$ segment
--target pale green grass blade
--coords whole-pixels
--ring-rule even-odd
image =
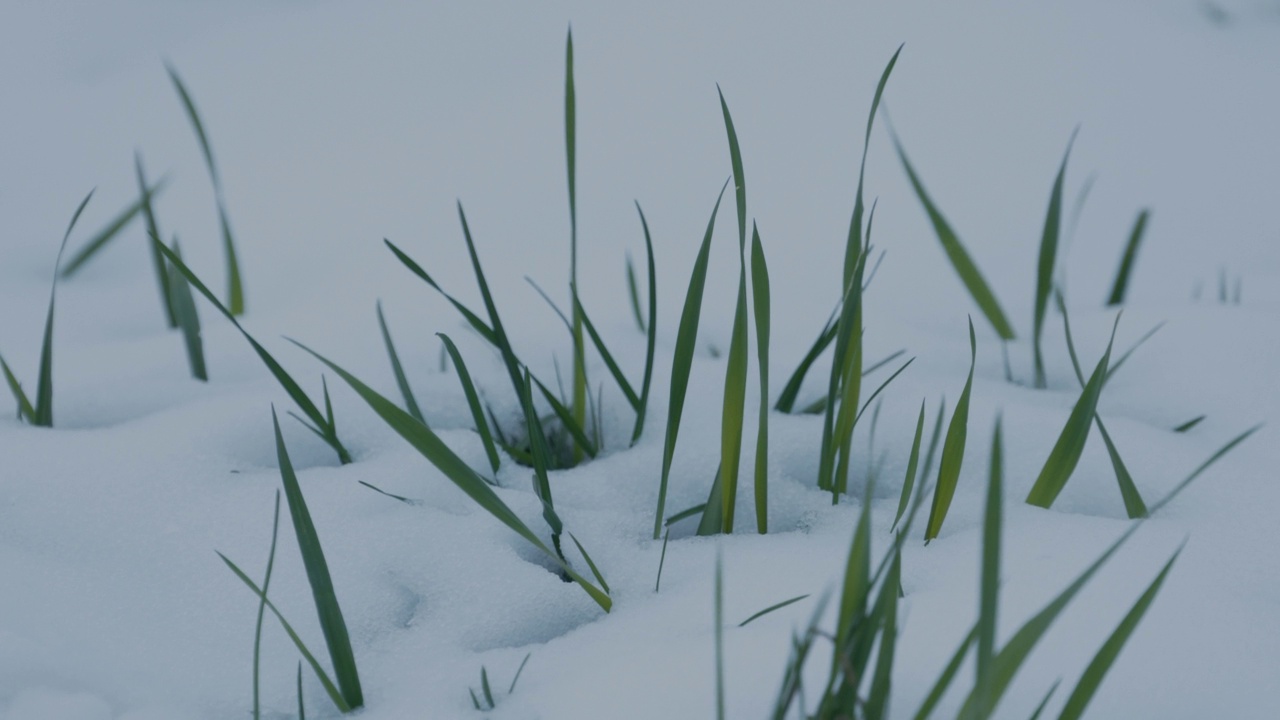
[[[714,624],[716,687],[716,698],[717,720],[725,720],[725,691],[723,657],[724,652],[723,643],[723,575],[721,550],[717,548],[714,591]]]
[[[1189,431],[1201,423],[1207,416],[1202,414],[1185,422],[1180,424],[1173,429],[1174,432],[1185,433]]]
[[[642,434],[650,395],[652,375],[655,357],[657,325],[657,303],[656,270],[652,241],[646,219],[638,202],[636,206],[641,221],[645,239],[647,260],[649,309],[646,338],[646,359],[639,404],[630,445],[634,446]]]
[[[384,341],[395,378],[405,403],[406,410],[418,421],[427,424],[417,403],[395,347],[384,316],[380,300],[376,304],[376,312],[382,336]]]
[[[545,554],[576,582],[607,612],[612,604],[609,597],[576,573],[523,522],[496,494],[482,478],[459,457],[433,432],[386,398],[340,367],[305,346],[297,344],[337,374],[393,429],[461,490],[470,497],[482,508]]]
[[[987,718],[993,709],[993,668],[997,627],[1001,553],[1003,480],[1002,437],[1001,420],[998,415],[993,436],[990,464],[990,472],[983,527],[979,614],[977,625],[977,668],[974,692],[977,699],[972,718]]]
[[[193,377],[202,381],[208,381],[208,372],[203,347],[202,333],[198,314],[190,287],[176,267],[169,264],[161,256],[161,262],[168,279],[166,284],[169,294],[169,306],[174,314],[182,333],[190,370]],[[172,247],[173,253],[181,259],[180,245],[175,237]]]
[[[531,656],[531,653],[527,653],[516,672],[511,683],[507,694],[510,695],[513,693],[519,678],[521,675],[524,668]]]
[[[931,688],[920,708],[914,716],[915,720],[926,720],[930,717],[957,674],[961,667],[970,647],[976,642],[978,630],[976,624],[954,653],[950,660]]]
[[[309,420],[319,429],[324,440],[335,450],[342,464],[349,464],[352,458],[339,440],[333,427],[328,424],[327,419],[292,377],[274,358],[270,353],[247,332],[231,312],[185,264],[178,255],[161,243],[158,238],[152,236],[152,242],[156,244],[167,261],[182,274],[186,281],[227,318],[245,338],[281,386]]]
[[[481,318],[451,295],[444,291],[438,283],[415,261],[394,244],[384,238],[384,243],[402,264],[436,291],[455,307],[473,329],[492,345],[498,347],[498,340],[493,331]]]
[[[880,719],[886,717],[892,682],[893,666],[898,628],[898,589],[901,585],[901,553],[895,548],[893,555],[893,560],[881,591],[883,599],[887,599],[886,608],[881,621],[881,638],[875,667],[866,703],[866,718]]]
[[[1078,463],[1086,444],[1090,428],[1095,417],[1110,358],[1115,331],[1114,327],[1105,353],[1085,386],[1060,435],[1027,497],[1026,503],[1048,509],[1065,486]]]
[[[171,272],[163,257],[155,247],[148,243],[160,293],[162,306],[168,326],[173,329],[181,326],[174,304],[173,290],[171,286]],[[140,153],[135,152],[135,171],[140,197],[139,204],[145,223],[147,236],[162,237],[159,228],[151,198],[163,187],[164,178],[153,188],[148,187]]]
[[[752,275],[753,310],[755,319],[760,389],[758,429],[754,472],[755,478],[754,486],[757,528],[760,534],[767,534],[768,518],[768,464],[769,418],[770,409],[769,396],[770,296],[770,285],[767,264],[758,230],[753,222],[751,271]]]
[[[752,615],[737,625],[739,627],[744,627],[755,620],[768,614],[808,598],[810,594],[804,594],[783,601],[770,606]]]
[[[61,267],[60,272],[61,278],[69,278],[74,274],[134,220],[140,212],[150,205],[150,199],[164,190],[167,184],[167,178],[163,178],[154,185],[148,187],[140,177],[140,198],[121,211],[78,250]]]
[[[953,267],[976,303],[1002,340],[1014,340],[1015,332],[992,291],[958,237],[931,199],[910,163],[900,142],[895,133],[893,140],[900,159],[916,194],[929,217],[934,230]]]
[[[17,414],[18,418],[34,425],[35,421],[35,410],[25,392],[8,364],[0,356],[0,369],[3,373],[17,405]]]
[[[585,426],[587,420],[588,388],[585,361],[585,346],[581,308],[578,292],[577,275],[578,256],[576,210],[576,91],[575,87],[572,30],[567,32],[565,58],[565,100],[564,115],[568,188],[570,219],[570,294],[574,310],[572,331],[573,341],[573,385],[572,418],[578,427]],[[584,449],[580,445],[574,447],[573,458],[575,463],[581,461]]]
[[[323,550],[290,460],[274,409],[272,413],[278,459],[285,495],[320,623],[326,642],[338,685],[347,704],[354,709],[362,706],[364,701],[356,663],[345,621],[340,608]]]
[[[661,536],[667,489],[685,399],[687,392],[693,356],[696,349],[696,341],[715,219],[729,181],[726,181],[719,194],[710,219],[692,272],[678,329],[672,364],[668,417],[664,445],[663,463],[654,523],[654,540]]]
[[[812,365],[835,338],[837,331],[836,314],[834,310],[822,331],[785,384],[774,407],[777,411],[788,414],[792,412],[804,379]]]
[[[839,390],[828,396],[829,404],[839,397],[839,406],[834,428],[833,441],[828,449],[835,452],[838,458],[831,484],[833,504],[839,502],[839,496],[846,493],[852,457],[852,444],[853,432],[859,418],[859,404],[862,392],[863,345],[862,338],[864,332],[862,302],[863,283],[868,247],[857,264],[850,286],[851,304],[844,309],[852,315],[848,333],[843,335],[833,357],[839,362],[833,365],[833,376],[839,370],[838,377],[833,377],[833,386]],[[868,241],[871,227],[868,223]]]
[[[646,325],[644,317],[642,313],[637,279],[634,264],[630,252],[626,252],[626,277],[628,288],[628,294],[634,318],[640,332],[646,332]]]
[[[745,400],[748,366],[748,331],[746,279],[744,272],[740,277],[737,302],[726,369],[722,414],[721,437],[721,468],[722,532],[733,533],[743,431],[745,422]]]
[[[1029,720],[1038,720],[1042,715],[1052,697],[1061,683],[1061,678],[1053,683],[1029,718]]]
[[[56,260],[42,345],[36,395],[34,403],[34,418],[33,425],[44,427],[53,427],[53,381],[52,377],[53,351],[52,352],[54,310],[59,267],[70,235],[83,211],[94,194],[92,189],[81,202],[71,219],[60,245]]]
[[[870,109],[864,137],[864,148],[860,165],[858,182],[845,253],[843,280],[843,290],[847,292],[853,279],[855,267],[864,251],[864,245],[870,243],[863,240],[864,188],[865,170],[873,124],[887,83],[901,51],[904,45],[900,45],[883,70],[876,89]]]
[[[972,322],[970,318],[969,327],[971,346],[971,367],[965,386],[953,412],[943,445],[938,475],[934,490],[934,499],[926,526],[925,539],[926,544],[938,536],[956,489],[963,461],[967,436],[967,426],[973,375],[976,364],[976,339]]]
[[[906,512],[910,498],[912,497],[920,454],[925,418],[925,402],[922,401],[921,407],[907,466],[897,511],[890,532],[894,531]]]
[[[638,410],[640,399],[627,379],[590,319],[584,308],[579,303],[577,309],[583,325],[613,378],[626,399],[633,409]]]
[[[472,415],[476,430],[480,437],[493,472],[497,473],[500,466],[500,458],[477,392],[469,372],[456,346],[448,336],[442,333],[438,333],[455,367]]]
[[[1072,692],[1059,716],[1059,720],[1077,720],[1083,716],[1085,710],[1107,673],[1154,600],[1182,549],[1178,549],[1109,637],[1091,661]]]
[[[1150,214],[1149,209],[1143,209],[1139,214],[1132,229],[1114,280],[1112,289],[1107,301],[1108,306],[1120,305],[1124,302],[1129,282]]]
[[[1037,279],[1033,323],[1033,336],[1032,341],[1035,378],[1035,387],[1043,389],[1046,385],[1045,370],[1041,342],[1044,322],[1052,289],[1062,223],[1063,187],[1068,160],[1079,128],[1077,127],[1070,139],[1052,189],[1040,245],[1037,269]]]
[[[276,491],[272,538],[267,566],[262,587],[262,593],[263,597],[259,604],[255,628],[253,659],[253,714],[254,720],[260,720],[261,716],[260,705],[260,673],[261,639],[266,607],[265,598],[268,592],[273,569],[278,536],[280,509],[280,491]]]
[[[276,607],[266,596],[264,592],[233,562],[219,551],[217,554],[233,572],[260,600],[275,616],[304,659],[312,669],[327,694],[339,712],[350,712],[353,708],[347,703],[342,694],[315,657],[309,650],[301,638]]]
[[[586,562],[595,579],[605,593],[612,593],[602,574],[585,549],[570,531],[569,536]]]
[[[1151,506],[1149,513],[1153,514],[1170,502],[1183,491],[1197,478],[1219,460],[1262,427],[1261,423],[1241,433],[1224,445],[1199,466],[1162,499]]]

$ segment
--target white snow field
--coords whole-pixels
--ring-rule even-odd
[[[488,466],[454,369],[440,371],[438,331],[453,336],[498,420],[515,428],[521,417],[500,357],[381,243],[389,237],[467,305],[482,307],[453,203],[460,198],[516,351],[544,379],[572,363],[568,334],[523,276],[568,303],[569,227],[563,128],[565,31],[572,24],[576,60],[579,293],[629,378],[640,378],[646,342],[631,316],[623,257],[645,258],[635,199],[648,215],[658,264],[658,355],[645,435],[628,450],[633,414],[593,351],[587,373],[602,387],[606,448],[597,459],[550,475],[557,511],[600,568],[613,593],[610,614],[553,573],[538,552],[452,484],[328,372],[338,433],[355,460],[350,465],[284,412],[297,409],[234,327],[198,296],[210,381],[191,380],[181,333],[166,329],[142,222],[136,221],[58,290],[53,341],[53,430],[19,422],[7,390],[0,391],[0,706],[4,720],[173,720],[250,717],[257,599],[214,554],[221,551],[259,582],[266,567],[279,471],[270,415],[274,403],[346,617],[365,695],[361,718],[711,718],[717,715],[713,593],[717,552],[723,554],[725,717],[756,718],[770,714],[792,643],[824,591],[839,589],[868,471],[878,466],[871,511],[875,559],[887,548],[920,403],[955,405],[969,368],[967,315],[977,327],[977,360],[963,473],[940,537],[924,546],[922,514],[904,548],[900,626],[889,716],[910,718],[978,614],[982,513],[994,419],[1004,420],[1005,515],[998,642],[1004,642],[1130,526],[1105,447],[1095,430],[1065,491],[1048,511],[1022,503],[1079,395],[1054,308],[1045,326],[1048,389],[1032,389],[1031,334],[1037,253],[1052,183],[1073,128],[1081,127],[1066,174],[1067,207],[1097,177],[1059,263],[1085,373],[1101,358],[1116,311],[1103,306],[1132,223],[1141,207],[1152,211],[1116,340],[1118,354],[1159,321],[1167,323],[1105,387],[1099,409],[1143,496],[1152,504],[1233,436],[1271,421],[1144,524],[1063,613],[1016,677],[994,716],[1026,719],[1055,680],[1063,680],[1044,716],[1055,716],[1090,659],[1175,550],[1186,549],[1088,708],[1090,718],[1280,718],[1280,476],[1280,213],[1280,7],[1273,0],[845,3],[554,3],[49,1],[0,3],[0,351],[33,398],[57,244],[78,201],[98,188],[70,239],[69,255],[137,196],[132,153],[170,183],[154,202],[162,234],[179,234],[187,263],[221,295],[227,277],[214,197],[202,155],[163,63],[171,62],[191,89],[213,147],[244,276],[247,328],[318,399],[322,366],[282,337],[298,338],[400,403],[374,312],[379,298],[427,422],[475,469]],[[869,413],[857,427],[851,492],[836,507],[816,486],[822,415],[771,415],[769,535],[756,534],[751,473],[758,392],[753,332],[736,534],[696,538],[696,518],[673,526],[659,593],[654,590],[662,543],[652,540],[676,330],[691,270],[717,191],[732,171],[715,83],[732,109],[745,163],[748,218],[758,222],[773,282],[772,392],[777,394],[841,296],[841,266],[871,97],[886,61],[905,42],[868,148],[866,199],[878,198],[873,242],[888,253],[865,298],[867,359],[904,349],[917,360],[885,391],[871,450]],[[667,497],[667,515],[705,501],[720,454],[721,404],[737,280],[736,218],[730,189],[716,226],[696,358]],[[1015,382],[1005,381],[1000,342],[952,269],[892,148],[889,119],[932,196],[964,242],[1019,332],[1008,348]],[[283,514],[270,596],[327,668],[329,662],[288,511]],[[268,612],[262,643],[262,718],[295,717],[298,651]],[[535,532],[548,537],[527,468],[504,456],[496,492]],[[303,667],[307,716],[338,717],[316,677]],[[811,701],[830,669],[831,644],[819,640],[805,677]],[[975,672],[969,660],[934,716],[955,717]],[[811,370],[800,405],[824,396],[830,353]],[[496,710],[474,710],[483,665],[495,689]],[[737,628],[753,612],[806,592],[811,597]],[[409,506],[368,489],[360,480],[420,502]],[[532,653],[513,693],[505,692],[523,657]],[[1184,434],[1171,428],[1202,414],[1206,419]]]

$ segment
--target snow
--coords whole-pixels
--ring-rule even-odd
[[[761,717],[779,686],[792,631],[839,580],[858,510],[857,493],[836,507],[814,488],[820,420],[773,415],[769,536],[745,532],[753,508],[749,481],[739,493],[740,535],[707,540],[678,525],[655,593],[660,542],[651,541],[672,350],[687,277],[717,189],[730,171],[714,84],[722,86],[743,144],[750,216],[759,220],[774,285],[773,389],[779,389],[834,305],[867,108],[882,66],[900,42],[907,43],[886,94],[887,112],[921,175],[1025,337],[1029,334],[1037,241],[1052,177],[1073,127],[1082,127],[1068,170],[1068,199],[1095,172],[1098,179],[1064,259],[1073,324],[1084,365],[1100,357],[1114,316],[1100,307],[1137,209],[1154,209],[1116,345],[1124,349],[1158,321],[1168,323],[1106,387],[1101,411],[1145,498],[1158,499],[1229,438],[1280,411],[1280,294],[1279,145],[1275,141],[1280,12],[1263,0],[1222,0],[1232,22],[1217,26],[1196,2],[912,3],[767,7],[658,1],[623,9],[600,3],[181,3],[12,2],[0,11],[0,216],[0,352],[32,389],[57,241],[78,199],[97,186],[72,247],[134,198],[131,152],[141,149],[150,175],[173,178],[157,205],[162,230],[180,233],[188,263],[218,291],[225,279],[214,204],[198,148],[163,69],[171,60],[193,91],[213,144],[245,273],[249,329],[318,397],[319,365],[279,337],[295,337],[397,398],[373,311],[380,297],[426,418],[473,467],[486,462],[454,373],[439,371],[437,331],[453,336],[500,417],[515,417],[504,369],[448,306],[395,262],[380,240],[395,240],[465,302],[479,303],[453,205],[460,197],[516,349],[544,377],[569,361],[564,331],[521,276],[563,296],[569,260],[562,117],[564,29],[572,21],[577,65],[580,286],[587,307],[631,378],[639,377],[645,346],[627,307],[622,256],[644,254],[633,198],[641,201],[654,234],[659,276],[659,354],[646,433],[636,448],[622,451],[632,418],[618,392],[605,390],[611,452],[551,478],[558,511],[607,576],[615,604],[610,615],[546,570],[532,548],[472,503],[330,376],[338,428],[356,463],[340,468],[331,450],[291,420],[283,426],[351,631],[368,703],[360,718],[478,717],[466,692],[486,666],[500,697],[492,718],[711,717],[714,707],[712,588],[716,552],[724,553],[728,717]],[[190,381],[180,336],[164,329],[142,234],[137,225],[57,292],[54,431],[21,425],[0,398],[0,709],[4,720],[237,718],[249,712],[255,599],[218,560],[217,549],[260,578],[279,479],[268,406],[293,407],[237,332],[199,300],[212,382]],[[885,455],[872,509],[878,556],[891,524],[920,399],[957,398],[969,366],[965,315],[974,313],[979,345],[965,469],[942,535],[926,548],[913,537],[903,558],[904,600],[892,715],[908,717],[976,616],[981,507],[994,416],[1004,415],[1006,491],[1001,638],[1045,604],[1128,527],[1103,444],[1093,437],[1069,486],[1049,512],[1021,503],[1078,394],[1054,312],[1046,329],[1049,391],[1005,383],[998,343],[953,275],[893,154],[882,116],[872,137],[867,192],[879,198],[874,237],[889,252],[866,301],[868,356],[904,349],[919,359],[886,393],[874,450]],[[1016,679],[997,716],[1025,718],[1056,678],[1067,687],[1179,544],[1188,543],[1163,590],[1089,708],[1095,718],[1274,718],[1280,665],[1280,577],[1274,557],[1280,443],[1269,424],[1146,524],[1072,604]],[[727,348],[736,274],[731,197],[717,223],[700,344],[666,506],[671,513],[703,501],[717,462],[723,364],[707,348]],[[299,555],[286,515],[270,595],[315,650],[324,650]],[[265,716],[290,716],[298,652],[269,621],[262,655]],[[505,461],[499,495],[541,533],[540,510],[525,469]],[[1240,306],[1214,301],[1219,270],[1244,283]],[[318,683],[303,675],[309,715],[334,715]],[[739,619],[802,592],[813,596],[739,629]],[[1017,377],[1030,377],[1030,346],[1022,339],[1009,348]],[[359,479],[422,502],[409,507],[366,489]],[[533,653],[514,694],[503,693],[525,653]],[[1202,413],[1208,418],[1186,435],[1168,429]],[[753,458],[754,422],[748,421],[743,458]],[[953,715],[963,697],[953,692],[938,715]]]

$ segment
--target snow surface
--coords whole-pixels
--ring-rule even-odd
[[[18,2],[0,6],[0,226],[0,351],[32,388],[57,241],[78,199],[98,187],[72,246],[133,199],[132,150],[174,181],[157,203],[163,231],[180,233],[189,263],[218,289],[225,277],[208,177],[161,60],[173,61],[193,91],[214,145],[245,272],[249,328],[316,393],[320,367],[278,336],[299,337],[394,397],[373,308],[381,297],[427,419],[471,463],[485,462],[454,375],[438,371],[436,331],[453,335],[501,416],[514,416],[501,366],[447,305],[394,262],[380,239],[396,240],[465,301],[478,302],[452,204],[461,197],[518,350],[542,374],[568,359],[561,329],[521,276],[564,295],[568,252],[562,117],[564,28],[573,22],[577,63],[581,294],[632,378],[644,362],[623,286],[623,252],[644,253],[632,199],[646,207],[659,263],[659,359],[648,429],[639,446],[553,476],[557,509],[607,575],[616,605],[610,615],[545,569],[521,540],[471,503],[343,387],[332,386],[340,432],[357,462],[339,468],[331,450],[291,421],[284,428],[353,636],[367,699],[366,720],[476,716],[467,693],[484,665],[502,690],[526,653],[533,653],[513,696],[501,696],[493,718],[707,718],[714,713],[712,586],[715,553],[724,552],[726,622],[838,582],[859,506],[855,496],[835,507],[814,488],[820,420],[773,416],[769,534],[697,539],[686,524],[673,533],[659,594],[652,591],[661,547],[651,539],[674,329],[697,243],[729,164],[714,82],[725,90],[744,149],[750,214],[759,221],[774,279],[773,387],[779,389],[834,304],[867,107],[884,61],[907,43],[885,98],[889,113],[930,190],[961,234],[1025,339],[1029,333],[1036,247],[1049,187],[1071,130],[1083,125],[1068,172],[1069,199],[1094,172],[1098,179],[1064,261],[1078,342],[1087,365],[1100,355],[1113,315],[1100,307],[1135,212],[1154,208],[1117,344],[1169,323],[1107,387],[1101,410],[1145,497],[1156,500],[1232,435],[1280,411],[1280,222],[1273,210],[1280,179],[1280,12],[1273,1],[1219,0],[1231,19],[1217,25],[1198,2],[1112,1],[846,4],[500,3]],[[259,576],[266,561],[277,472],[268,406],[292,406],[238,334],[200,301],[212,382],[190,381],[179,335],[164,329],[141,230],[136,226],[59,291],[55,345],[55,431],[24,426],[0,403],[0,714],[9,720],[242,718],[249,711],[255,598],[219,562],[215,548]],[[1173,574],[1089,709],[1099,718],[1271,718],[1280,715],[1280,574],[1275,560],[1280,442],[1269,425],[1142,528],[1059,620],[1001,703],[999,717],[1025,717],[1056,678],[1068,687],[1164,561],[1187,540]],[[1004,383],[997,339],[981,321],[969,449],[959,491],[941,537],[927,548],[913,539],[904,555],[905,621],[896,663],[893,716],[908,717],[976,615],[980,506],[995,413],[1005,416],[1007,493],[1000,635],[1007,637],[1128,527],[1102,443],[1093,437],[1069,486],[1050,512],[1021,504],[1077,393],[1051,314],[1048,391]],[[872,458],[884,454],[873,512],[877,544],[887,541],[919,400],[958,397],[968,363],[965,315],[975,312],[910,193],[881,123],[872,138],[867,187],[879,199],[875,235],[888,254],[868,298],[866,341],[872,358],[903,348],[919,358],[886,395]],[[704,500],[716,462],[723,365],[708,349],[727,347],[735,279],[733,212],[720,214],[697,361],[667,504],[671,513]],[[813,611],[812,598],[725,634],[728,717],[761,717],[779,686],[791,630]],[[315,649],[323,650],[296,544],[284,520],[271,595]],[[267,622],[262,679],[268,718],[290,716],[297,654],[277,625]],[[535,528],[543,528],[525,470],[506,461],[500,494]],[[607,382],[605,409],[617,451],[631,418]],[[1219,271],[1244,283],[1240,306],[1215,302]],[[317,682],[306,676],[306,701],[316,717],[333,714]],[[1010,347],[1017,377],[1030,376],[1030,348],[1023,340]],[[358,479],[422,501],[412,508],[367,490]],[[1209,418],[1186,435],[1168,429],[1201,413]],[[951,694],[938,716],[954,713],[962,697]],[[752,517],[748,481],[738,517]]]

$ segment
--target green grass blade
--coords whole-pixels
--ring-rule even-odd
[[[1046,708],[1050,700],[1060,685],[1061,678],[1053,683],[1029,718],[1029,720],[1038,720],[1041,716]]]
[[[661,576],[665,561],[666,551],[670,532],[669,528],[664,532],[663,541],[660,557],[660,561],[655,582],[654,594],[659,593]]]
[[[927,695],[921,706],[914,716],[915,720],[926,720],[930,717],[957,674],[961,667],[970,647],[976,642],[978,630],[976,624],[957,649]]]
[[[777,603],[757,612],[738,624],[738,627],[744,627],[755,620],[768,614],[808,598],[810,594],[803,594]]]
[[[385,320],[380,300],[376,304],[376,312],[381,332],[397,384],[405,401],[406,410],[418,421],[427,424],[413,394]]]
[[[725,720],[725,694],[723,657],[724,653],[723,642],[723,580],[722,557],[721,550],[717,548],[714,588],[714,624],[716,687],[716,698],[717,720]]]
[[[842,289],[847,292],[853,279],[856,267],[867,243],[863,239],[864,192],[863,192],[866,163],[873,124],[887,83],[901,51],[904,45],[900,45],[883,70],[873,97],[864,136],[864,148],[860,165],[858,182],[850,225],[846,248]]]
[[[580,427],[585,426],[587,420],[588,388],[585,361],[585,345],[577,282],[577,262],[578,258],[576,208],[576,91],[575,87],[572,33],[571,27],[567,33],[565,60],[565,125],[566,155],[570,221],[570,294],[574,309],[572,333],[573,339],[573,386],[572,419]],[[581,446],[575,446],[573,457],[575,463],[581,461],[584,450]]]
[[[740,277],[737,302],[726,369],[721,430],[721,468],[722,532],[733,533],[742,438],[745,421],[745,400],[748,366],[748,331],[746,279],[744,272]]]
[[[570,531],[569,536],[586,562],[595,579],[606,594],[612,592],[602,574],[585,549]]]
[[[848,653],[852,632],[864,622],[871,586],[870,533],[871,529],[870,502],[864,500],[849,552],[841,592],[835,639],[836,649],[832,664],[838,663],[840,658]]]
[[[1027,497],[1026,503],[1045,508],[1049,508],[1068,481],[1080,459],[1087,441],[1089,431],[1095,417],[1110,358],[1115,331],[1114,327],[1107,349],[1084,388],[1060,435]]]
[[[969,326],[971,345],[971,367],[965,386],[953,412],[943,445],[938,475],[934,491],[934,499],[926,527],[925,538],[926,544],[938,536],[956,489],[963,461],[967,436],[967,427],[970,399],[974,369],[976,365],[976,339],[971,318]]]
[[[939,441],[942,437],[942,422],[945,416],[945,397],[940,400],[939,407],[931,433],[929,446],[925,456],[925,460],[918,477],[921,478],[927,478],[931,473]],[[921,487],[921,493],[925,491],[925,487]]]
[[[559,318],[562,322],[572,337],[572,323],[551,297],[529,276],[524,276],[525,281],[532,287]]]
[[[723,532],[723,496],[722,469],[718,466],[715,473],[707,501],[703,504],[703,510],[696,533],[699,536],[708,536]]]
[[[865,252],[855,273],[855,281],[851,282],[843,298],[829,379],[819,463],[818,488],[833,492],[833,503],[838,501],[839,488],[836,482],[836,463],[837,447],[843,444],[840,430],[851,434],[852,428],[850,421],[857,408],[857,388],[845,387],[842,395],[843,381],[850,379],[849,368],[857,363],[850,363],[847,357],[855,351],[855,340],[860,341],[859,325],[861,298],[860,268],[865,267]],[[841,408],[844,422],[838,421],[835,412],[836,398],[842,399]],[[851,399],[853,404],[851,410],[847,401]]]
[[[354,709],[363,705],[363,696],[356,663],[349,636],[319,539],[290,460],[274,409],[272,411],[277,453],[284,491],[321,627],[325,638],[337,683],[347,704]]]
[[[180,322],[174,304],[173,292],[171,286],[171,273],[162,255],[148,243],[151,256],[167,324],[171,328],[180,328]],[[140,153],[135,152],[135,171],[140,197],[139,204],[145,223],[147,235],[161,237],[151,197],[162,189],[164,179],[153,188],[148,187]]]
[[[1002,340],[1014,340],[1015,333],[995,296],[955,232],[930,198],[918,176],[909,161],[900,141],[895,134],[893,140],[900,159],[916,194],[929,217],[934,230],[953,267],[973,299]]]
[[[521,675],[524,668],[531,656],[531,652],[526,654],[515,674],[508,690],[508,696],[513,693],[519,678]]]
[[[590,320],[584,308],[578,303],[577,311],[590,338],[627,401],[636,411],[639,407],[640,399],[627,379],[593,324]]]
[[[976,701],[974,718],[987,718],[992,710],[993,669],[997,626],[1000,579],[1003,474],[1001,419],[998,415],[993,436],[990,464],[990,473],[984,518],[980,590],[979,617],[977,625],[977,667],[975,687]]]
[[[1149,209],[1143,209],[1139,214],[1132,229],[1114,280],[1112,289],[1107,301],[1108,307],[1123,304],[1129,282],[1134,266],[1138,250],[1141,244],[1150,215]]]
[[[0,368],[3,372],[6,381],[15,399],[17,406],[17,414],[18,418],[34,425],[35,421],[35,410],[16,377],[7,363],[0,356]]]
[[[1053,285],[1055,268],[1062,222],[1063,186],[1067,164],[1078,130],[1077,126],[1070,139],[1052,189],[1040,245],[1037,269],[1037,279],[1033,323],[1033,355],[1036,388],[1046,388],[1045,370],[1041,344],[1044,322]]]
[[[217,554],[232,571],[260,600],[275,616],[304,659],[312,669],[330,699],[340,712],[348,712],[353,709],[346,701],[338,688],[293,628],[287,621],[277,607],[268,599],[263,591],[233,562],[219,551]]]
[[[751,267],[752,275],[753,309],[755,319],[760,389],[758,429],[755,462],[755,481],[754,485],[757,529],[760,534],[767,533],[768,517],[768,492],[769,394],[770,295],[770,285],[767,264],[758,230],[753,223],[752,253]]]
[[[161,262],[167,277],[166,287],[169,293],[169,301],[168,306],[174,314],[182,333],[190,370],[193,377],[202,381],[208,381],[208,376],[199,317],[189,284],[175,267],[166,263],[161,256]],[[172,247],[173,254],[181,258],[180,247],[176,238]]]
[[[442,289],[440,285],[415,261],[394,244],[384,238],[384,243],[402,264],[436,291],[455,307],[473,329],[492,345],[498,347],[499,343],[493,329],[471,310]]]
[[[275,503],[272,538],[267,566],[262,587],[262,593],[263,597],[259,604],[255,628],[253,659],[253,714],[254,720],[260,720],[261,716],[260,703],[260,673],[261,639],[266,607],[265,598],[268,592],[273,569],[278,536],[280,509],[280,493],[278,489],[275,498]]]
[[[92,189],[81,202],[71,219],[60,245],[56,260],[42,345],[36,395],[34,405],[34,418],[33,425],[44,427],[53,427],[53,409],[52,350],[54,310],[59,267],[70,235],[83,211],[94,194]]]
[[[877,387],[876,389],[864,402],[854,419],[854,426],[880,393],[885,389],[903,372],[914,362],[915,356],[909,359]]]
[[[1201,423],[1207,416],[1202,414],[1183,423],[1173,428],[1173,431],[1179,433],[1186,433]]]
[[[481,684],[483,695],[490,709],[496,708],[496,704],[494,700],[487,674],[487,669],[482,665],[481,680]]]
[[[358,483],[382,495],[408,505],[414,506],[421,505],[422,501],[415,500],[388,492],[370,483],[360,480]]]
[[[901,585],[901,552],[895,548],[893,555],[893,560],[881,591],[881,598],[887,601],[881,622],[882,626],[879,650],[867,700],[865,718],[886,718],[892,681],[892,675],[898,627],[897,615],[898,609],[898,590]]]
[[[140,178],[140,198],[121,211],[77,251],[61,266],[60,275],[64,279],[72,276],[100,250],[104,247],[134,220],[138,214],[150,205],[150,199],[161,192],[167,184],[167,178],[163,178],[154,185],[147,187],[145,180]]]
[[[735,193],[735,198],[739,235],[740,254],[745,253],[746,241],[746,195],[745,178],[741,153],[736,131],[730,113],[718,83],[717,90],[724,120],[729,147]]]
[[[570,408],[566,406],[539,380],[531,379],[537,385],[543,396],[551,407],[554,414],[560,421],[573,440],[577,452],[584,453],[587,457],[594,458],[598,453],[597,447],[588,436],[584,428],[578,424]]]
[[[562,561],[565,560],[560,543],[560,536],[563,531],[563,524],[554,509],[552,493],[548,473],[551,463],[551,453],[533,403],[530,377],[526,369],[521,400],[529,438],[534,470],[533,486],[535,493],[542,505],[544,519],[550,528],[553,548]]]
[[[1129,359],[1133,354],[1137,350],[1159,331],[1166,324],[1165,321],[1161,321],[1145,334],[1111,364],[1107,377],[1108,381]]]
[[[383,420],[452,482],[482,508],[545,554],[576,582],[607,612],[612,605],[608,596],[575,572],[524,523],[496,494],[483,479],[459,457],[433,432],[389,400],[337,365],[303,345],[298,345],[322,362],[343,379]]]
[[[297,668],[296,683],[296,691],[297,695],[299,720],[306,720],[304,699],[302,689],[302,665],[300,661]]]
[[[836,315],[834,311],[820,334],[796,368],[784,386],[774,407],[777,411],[788,414],[792,412],[804,379],[812,365],[835,338],[837,330]]]
[[[626,252],[626,278],[628,289],[628,294],[634,318],[640,332],[646,332],[646,323],[641,308],[638,285],[634,264],[630,252]]]
[[[719,194],[706,230],[691,276],[679,325],[673,357],[667,426],[665,435],[663,461],[654,525],[654,540],[661,536],[667,488],[685,399],[687,392],[693,356],[696,349],[696,341],[715,220],[724,192],[728,185],[727,180]]]
[[[647,329],[645,369],[641,388],[640,399],[631,441],[633,447],[642,434],[649,401],[656,346],[657,318],[657,301],[656,272],[652,241],[646,219],[638,202],[636,206],[641,221],[645,239],[647,260],[649,309]]]
[[[1220,448],[1177,485],[1163,498],[1151,506],[1150,511],[1153,514],[1169,503],[1205,471],[1262,427],[1261,422],[1238,435]]]
[[[456,346],[448,336],[442,333],[438,333],[455,367],[470,409],[477,432],[479,434],[492,470],[496,474],[500,466],[500,458],[477,392],[468,370]]]
[[[925,402],[922,401],[921,407],[907,466],[897,511],[890,532],[894,531],[904,515],[913,492],[920,453],[925,417]]]
[[[1154,600],[1182,549],[1178,549],[1102,646],[1087,667],[1068,699],[1058,720],[1077,720],[1082,717],[1087,706],[1114,662]]]

